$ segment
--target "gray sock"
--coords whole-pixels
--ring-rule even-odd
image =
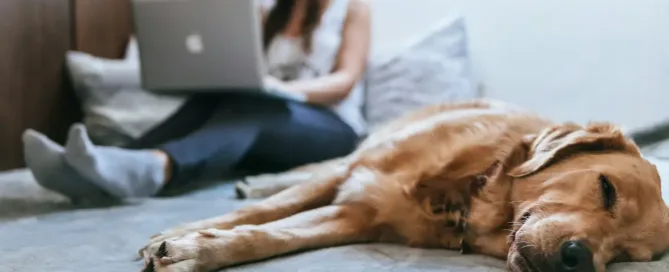
[[[52,141],[46,136],[33,130],[26,130],[23,135],[24,153],[26,164],[39,184],[45,188],[57,192],[66,196],[76,202],[84,201],[85,199],[92,200],[110,199],[110,195],[75,171],[67,162],[64,157],[64,148],[58,144]]]
[[[88,137],[85,127],[80,124],[76,124],[70,130],[66,146],[65,159],[79,172],[113,195],[120,198],[148,197],[156,194],[161,188],[164,182],[164,172],[165,162],[152,151],[144,150],[130,150],[114,147],[94,146]]]

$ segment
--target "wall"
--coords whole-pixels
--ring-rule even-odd
[[[74,3],[74,12],[76,36],[76,50],[86,52],[100,57],[113,58],[123,57],[130,34],[132,31],[131,8],[130,0],[76,0]]]
[[[591,120],[609,120],[621,123],[630,129],[669,119],[669,31],[669,0],[495,0],[373,0],[375,41],[374,50],[383,51],[393,47],[452,12],[458,11],[465,15],[470,29],[471,47],[475,64],[490,96],[516,103],[556,119],[583,122]]]

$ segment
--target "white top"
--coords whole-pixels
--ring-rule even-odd
[[[304,51],[302,45],[302,39],[298,37],[288,37],[284,35],[277,35],[271,42],[267,51],[266,60],[270,75],[282,80],[296,80],[313,78],[331,73],[335,67],[342,40],[342,33],[347,14],[349,0],[332,0],[322,16],[320,25],[315,29],[312,39],[312,53],[307,55]],[[363,85],[359,81],[345,99],[329,107],[360,136],[366,132],[366,123],[362,114],[362,109],[364,101]],[[269,10],[275,2],[272,0],[265,0],[262,7]]]

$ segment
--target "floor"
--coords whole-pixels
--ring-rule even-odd
[[[240,207],[250,202],[236,200],[230,183],[221,183],[204,190],[197,190],[178,197],[152,199],[119,206],[76,209],[61,196],[40,189],[27,171],[16,171],[0,176],[0,257],[0,272],[33,271],[63,272],[82,271],[116,272],[121,271],[139,271],[141,263],[134,260],[137,249],[155,232],[180,223],[220,214]],[[504,263],[484,256],[462,256],[452,251],[411,249],[389,245],[359,245],[319,250],[278,258],[265,262],[238,267],[227,271],[373,271],[448,271],[479,272],[504,271]],[[661,261],[641,264],[615,264],[609,271],[669,271],[669,255]],[[665,199],[669,200],[669,160],[658,161],[658,166],[664,178]],[[645,151],[648,157],[669,157],[669,142]]]

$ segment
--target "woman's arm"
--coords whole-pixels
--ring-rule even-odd
[[[313,79],[286,82],[284,86],[287,90],[305,94],[309,103],[322,104],[330,105],[344,99],[363,75],[367,61],[369,52],[371,29],[369,5],[366,0],[353,0],[349,3],[347,18],[345,22],[342,37],[342,43],[334,71],[330,74]]]

